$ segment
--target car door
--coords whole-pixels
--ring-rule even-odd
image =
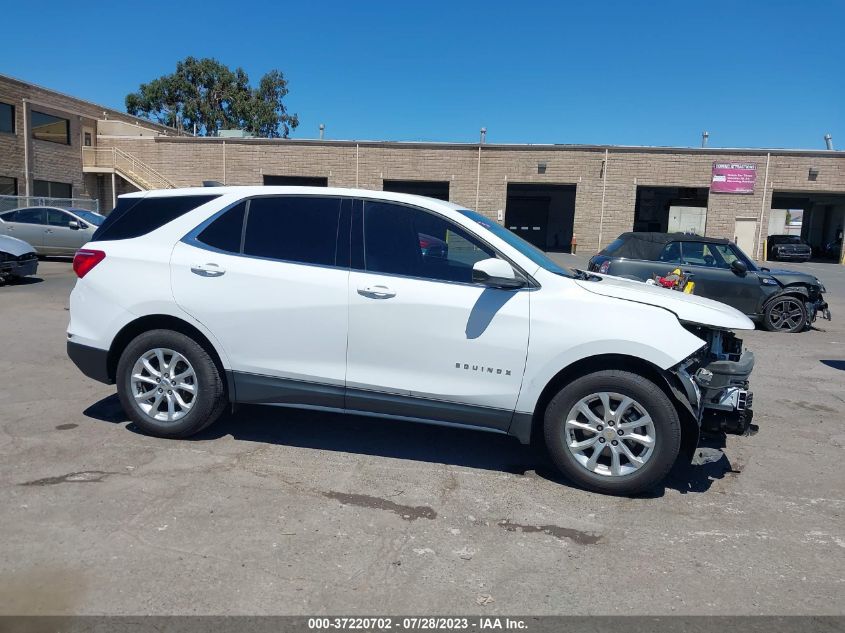
[[[43,242],[44,232],[46,225],[46,209],[34,207],[28,208],[18,209],[15,213],[13,220],[5,223],[4,226],[7,234],[27,242],[35,248],[37,252],[43,253]]]
[[[727,245],[694,241],[684,241],[682,245],[683,268],[694,275],[695,288],[694,294],[725,303],[746,314],[755,314],[761,293],[759,279],[751,270],[741,275],[730,268],[730,262],[739,257]]]
[[[196,229],[174,247],[171,262],[172,287],[177,304],[207,327],[222,345],[229,359],[238,402],[269,402],[342,408],[347,345],[348,223],[350,199],[319,196],[268,196],[253,198],[233,206]]]
[[[464,229],[432,212],[399,203],[365,200],[362,213],[354,213],[352,241],[353,267],[349,280],[349,339],[347,357],[346,408],[407,417],[507,429],[518,397],[525,364],[529,330],[529,289],[509,290],[488,288],[472,282],[472,265],[479,260],[497,256],[494,250]],[[433,252],[422,246],[434,238],[446,246]]]
[[[43,245],[45,254],[66,255],[73,255],[82,245],[88,241],[88,235],[82,228],[83,222],[65,211],[53,208],[46,208],[46,214],[47,222],[44,228]],[[70,222],[77,222],[77,229],[71,228]]]

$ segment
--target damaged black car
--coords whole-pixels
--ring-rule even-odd
[[[694,294],[725,303],[739,310],[769,331],[794,333],[805,330],[819,317],[830,320],[831,314],[824,297],[826,290],[818,278],[809,274],[787,270],[777,270],[759,266],[734,243],[726,239],[704,237],[692,234],[674,233],[630,232],[621,235],[604,249],[590,259],[589,266],[590,271],[645,281],[650,280],[656,275],[664,275],[679,267],[694,284]]]

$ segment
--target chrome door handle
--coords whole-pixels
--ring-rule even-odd
[[[357,291],[360,295],[372,298],[381,299],[387,299],[396,296],[396,292],[384,285],[374,285],[361,288],[359,287]]]
[[[226,270],[213,263],[207,263],[205,264],[195,264],[191,266],[191,272],[200,276],[207,277],[221,277],[225,272]]]

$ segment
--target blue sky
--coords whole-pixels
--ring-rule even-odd
[[[675,2],[439,2],[271,2],[135,3],[42,1],[8,3],[3,10],[5,25],[32,25],[27,28],[5,28],[0,43],[0,72],[123,110],[123,97],[146,81],[174,70],[176,61],[189,55],[215,57],[231,66],[243,66],[255,83],[268,69],[279,68],[290,81],[289,107],[302,121],[293,137],[314,138],[322,121],[328,138],[361,139],[477,141],[479,127],[488,127],[488,142],[570,143],[697,146],[703,129],[710,131],[710,146],[824,148],[823,134],[831,132],[838,147],[845,148],[845,0],[794,1]]]

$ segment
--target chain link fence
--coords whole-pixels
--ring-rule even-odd
[[[28,207],[49,207],[72,208],[82,209],[96,212],[100,212],[99,206],[99,201],[95,199],[79,198],[58,198],[38,196],[18,196],[0,195],[0,213],[13,209]]]

